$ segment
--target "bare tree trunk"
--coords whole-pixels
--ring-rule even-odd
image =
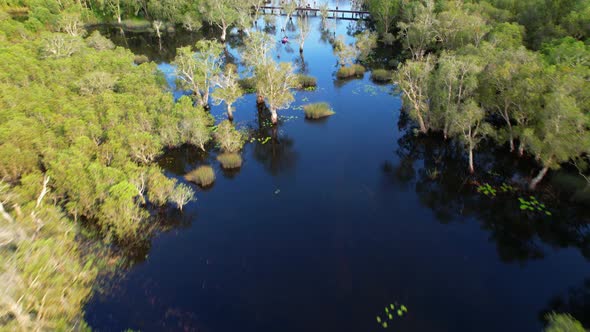
[[[529,186],[530,191],[531,190],[534,190],[538,184],[544,177],[548,171],[549,168],[546,165],[539,173],[535,178],[533,178]]]
[[[271,107],[270,109],[271,115],[271,121],[273,125],[276,125],[278,122],[278,116],[276,111],[277,110]]]
[[[224,44],[226,40],[227,31],[227,27],[224,23],[222,27],[222,28],[221,40]]]
[[[473,153],[473,149],[471,147],[469,150],[469,170],[470,174],[474,174],[475,171],[474,170]]]
[[[515,149],[513,134],[513,131],[512,126],[508,120],[507,125],[508,123],[509,133],[509,138],[510,152],[513,152]]]
[[[425,125],[425,123],[422,116],[419,112],[417,112],[418,122],[419,122],[420,130],[422,133],[426,134],[428,130],[427,129]]]

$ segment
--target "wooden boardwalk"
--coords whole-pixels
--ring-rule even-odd
[[[347,20],[355,20],[364,19],[369,16],[369,11],[350,10],[346,10],[340,9],[339,10],[337,6],[336,9],[328,9],[328,18],[335,18]],[[300,16],[304,15],[315,16],[319,16],[320,9],[316,8],[303,7],[299,7],[295,10],[294,14]],[[265,14],[270,14],[287,15],[281,6],[263,6],[259,9]]]

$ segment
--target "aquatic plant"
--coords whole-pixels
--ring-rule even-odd
[[[376,69],[371,72],[371,78],[374,82],[381,83],[387,83],[391,81],[393,76],[391,71],[384,69]]]
[[[297,87],[298,89],[302,89],[308,91],[314,91],[317,86],[317,81],[315,77],[307,75],[299,74],[297,76],[296,74],[297,83]]]
[[[306,119],[318,119],[333,115],[335,112],[331,108],[329,104],[324,102],[315,103],[304,105],[303,108],[305,115]]]
[[[514,192],[517,190],[514,187],[506,183],[502,183],[501,187],[500,188],[501,192],[505,193],[510,192]]]
[[[338,72],[337,73],[337,78],[342,79],[354,77],[361,77],[363,76],[365,72],[365,68],[361,65],[357,64],[353,64],[354,65],[339,68]]]
[[[529,200],[519,197],[518,199],[520,203],[520,210],[525,211],[527,211],[543,213],[548,216],[550,216],[553,214],[551,212],[547,210],[545,204],[544,204],[540,202],[533,196],[529,196]]]
[[[478,192],[483,194],[489,197],[495,197],[497,192],[497,190],[493,188],[490,184],[486,183],[485,183],[482,185],[478,186],[477,191]]]
[[[199,167],[188,173],[183,177],[188,181],[193,182],[202,187],[206,187],[211,185],[215,180],[215,174],[211,166],[199,166]]]
[[[376,322],[384,328],[388,328],[389,326],[388,321],[394,320],[394,315],[401,317],[406,314],[408,310],[406,306],[402,304],[401,305],[397,304],[392,304],[386,305],[382,314],[384,316],[378,315],[376,317]]]
[[[219,155],[218,154],[217,159],[221,164],[224,169],[233,169],[240,168],[242,164],[242,157],[237,153],[223,153]]]

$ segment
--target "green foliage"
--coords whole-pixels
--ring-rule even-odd
[[[238,83],[242,89],[245,93],[252,93],[256,92],[256,78],[254,77],[247,77],[238,80]]]
[[[200,40],[195,44],[196,52],[195,54],[191,47],[182,47],[177,50],[177,55],[173,63],[176,67],[176,71],[181,87],[193,91],[196,98],[197,104],[204,107],[208,106],[210,91],[214,84],[214,80],[221,72],[221,57],[223,49],[223,45],[213,40]]]
[[[174,188],[169,197],[169,201],[175,204],[180,211],[182,211],[183,207],[190,202],[197,199],[194,196],[194,191],[188,186],[184,184],[177,184]]]
[[[221,164],[224,169],[233,169],[240,168],[242,165],[242,157],[237,153],[223,153],[219,155],[218,154],[217,159]]]
[[[199,166],[199,167],[188,173],[183,177],[188,181],[193,182],[202,187],[207,187],[213,184],[215,180],[215,174],[211,166]]]
[[[235,153],[241,150],[244,144],[246,139],[245,135],[234,127],[228,120],[222,122],[218,125],[214,135],[216,141],[222,151],[228,153]]]
[[[115,47],[114,43],[109,39],[101,35],[99,31],[96,30],[89,36],[85,39],[87,46],[88,46],[98,51],[109,50],[113,50]]]
[[[379,83],[386,83],[391,82],[392,78],[393,78],[393,74],[391,71],[384,69],[373,69],[371,73],[371,79],[376,82]]]
[[[550,313],[546,317],[548,324],[544,331],[545,332],[584,332],[586,331],[580,322],[568,314],[564,314]]]
[[[336,113],[331,109],[330,104],[323,102],[319,103],[316,103],[304,105],[303,108],[305,115],[306,119],[318,119],[330,116]]]
[[[256,70],[257,86],[257,92],[265,98],[271,113],[271,118],[273,125],[278,122],[277,110],[288,108],[295,99],[291,90],[297,86],[297,80],[292,67],[291,63],[282,62],[278,64],[271,61],[272,62],[263,63],[258,66]]]

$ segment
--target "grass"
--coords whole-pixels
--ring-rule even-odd
[[[303,108],[305,115],[306,119],[318,119],[333,115],[335,112],[331,108],[329,104],[324,102],[315,103],[304,105]]]
[[[243,90],[247,93],[255,93],[256,91],[256,81],[254,77],[246,77],[248,78],[243,78],[238,80],[238,83]]]
[[[224,169],[236,169],[241,167],[242,163],[242,159],[239,153],[223,153],[219,155],[218,154],[217,159],[221,164]]]
[[[376,69],[371,72],[371,78],[374,82],[379,83],[389,83],[392,79],[392,72],[388,70],[384,69]]]
[[[337,78],[342,79],[344,79],[354,77],[361,77],[363,76],[365,72],[365,68],[361,65],[357,64],[353,64],[352,66],[342,67],[338,70],[337,74]]]
[[[314,90],[317,86],[317,81],[315,77],[307,75],[301,74],[297,74],[298,89],[306,90],[311,91],[309,90]]]
[[[212,166],[199,166],[199,167],[188,173],[183,177],[188,181],[193,182],[202,187],[206,187],[212,185],[215,180],[215,175]]]

